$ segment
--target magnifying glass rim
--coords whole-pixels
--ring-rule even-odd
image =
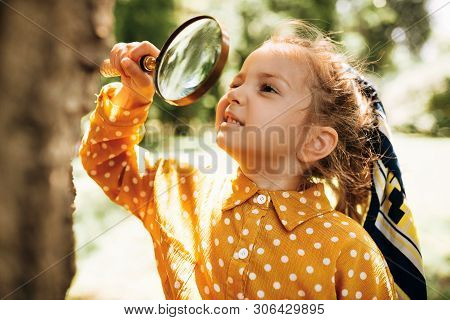
[[[170,104],[177,106],[185,106],[190,104],[197,100],[201,96],[213,85],[220,75],[228,56],[229,48],[229,37],[217,19],[208,15],[200,15],[188,20],[181,25],[173,32],[165,43],[156,60],[156,66],[154,76],[154,83],[156,91],[164,100]],[[215,21],[219,26],[221,33],[221,51],[219,56],[213,67],[213,71],[203,83],[189,95],[180,99],[173,100],[165,98],[161,93],[158,84],[158,76],[162,58],[163,58],[176,36],[189,25],[201,19],[210,19]]]

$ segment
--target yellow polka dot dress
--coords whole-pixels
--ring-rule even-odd
[[[207,174],[171,159],[152,162],[146,157],[140,167],[135,147],[139,140],[139,131],[147,116],[148,105],[127,110],[112,104],[111,99],[120,84],[114,83],[105,86],[100,93],[96,109],[90,119],[90,127],[81,145],[80,156],[84,167],[90,176],[99,184],[110,199],[123,206],[140,219],[152,237],[158,270],[167,299],[397,299],[392,277],[381,253],[364,229],[355,221],[332,209],[324,191],[324,184],[317,184],[303,191],[269,191],[260,189],[238,169],[232,175]]]

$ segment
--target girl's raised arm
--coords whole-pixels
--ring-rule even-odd
[[[159,50],[148,42],[126,44],[120,43],[115,45],[111,51],[110,58],[111,63],[121,74],[121,83],[116,82],[104,86],[99,94],[95,111],[90,115],[90,127],[83,139],[80,151],[81,161],[88,174],[99,184],[110,199],[123,206],[145,222],[146,216],[152,212],[151,207],[153,200],[153,182],[158,162],[152,166],[148,160],[144,160],[144,168],[138,169],[138,153],[143,156],[143,149],[136,146],[140,139],[139,133],[147,117],[151,102],[153,101],[154,89],[152,77],[140,70],[137,62],[142,55],[150,54],[154,56],[158,55]]]

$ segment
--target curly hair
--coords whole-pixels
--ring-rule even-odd
[[[339,44],[315,27],[297,19],[291,19],[275,31],[263,44],[270,43],[277,44],[281,43],[292,44],[298,49],[297,55],[309,64],[312,73],[309,85],[312,93],[311,107],[308,113],[308,121],[321,125],[333,127],[338,134],[338,141],[336,147],[329,155],[310,166],[305,176],[309,181],[318,180],[324,181],[334,192],[337,200],[336,209],[362,223],[370,198],[371,176],[372,163],[379,157],[372,147],[373,134],[377,125],[377,119],[374,111],[357,81],[357,74],[349,70],[350,57],[341,50]],[[358,71],[362,71],[359,64]]]

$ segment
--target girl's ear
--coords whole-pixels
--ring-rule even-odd
[[[306,135],[306,139],[302,145],[298,147],[297,153],[297,157],[301,162],[308,163],[312,163],[326,157],[333,151],[337,144],[338,140],[338,133],[331,127],[313,126]]]

